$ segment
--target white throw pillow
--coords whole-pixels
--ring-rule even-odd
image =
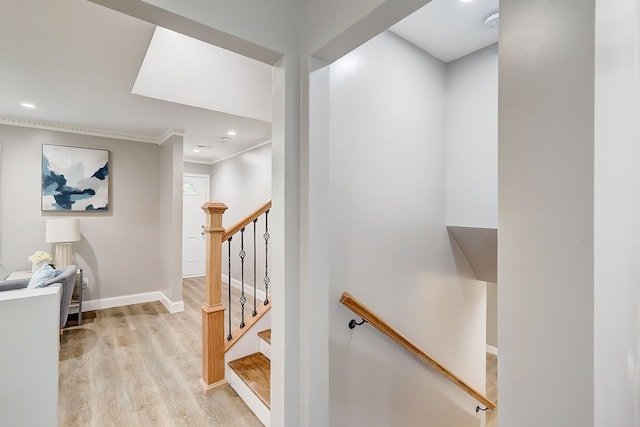
[[[29,283],[27,287],[29,289],[39,288],[44,287],[45,283],[57,275],[57,271],[48,264],[43,264],[32,276]]]

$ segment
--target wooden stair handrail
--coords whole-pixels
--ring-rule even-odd
[[[272,203],[270,199],[261,206],[248,215],[244,218],[225,231],[222,237],[222,242],[224,242],[250,223],[272,207]]]
[[[452,382],[490,410],[496,409],[496,404],[459,378],[445,367],[424,352],[402,334],[386,322],[375,313],[345,290],[340,298],[340,302],[380,332],[402,347],[407,351],[440,374]]]

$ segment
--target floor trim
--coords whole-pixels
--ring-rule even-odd
[[[225,378],[219,381],[212,384],[207,384],[203,378],[200,378],[199,382],[202,393],[206,396],[208,396],[212,394],[212,393],[228,384],[228,382]]]
[[[141,293],[115,297],[114,297],[83,301],[83,312],[88,311],[111,308],[156,301],[161,302],[170,313],[176,313],[184,310],[184,305],[183,301],[171,301],[163,292],[155,291],[156,292]]]
[[[160,293],[162,297],[160,301],[171,314],[176,313],[184,311],[184,303],[181,299],[181,301],[173,301],[168,298],[163,292],[160,292]]]
[[[496,356],[498,356],[498,348],[493,346],[491,346],[487,344],[486,347],[486,352],[492,354]]]

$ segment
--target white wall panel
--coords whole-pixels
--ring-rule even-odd
[[[446,188],[447,224],[457,226],[497,228],[498,186],[498,48],[495,44],[447,64],[446,102]]]
[[[594,110],[594,14],[593,1],[580,0],[523,2],[518,0],[505,0],[500,3],[499,112],[499,127],[498,340],[500,346],[498,388],[500,406],[499,424],[504,426],[535,427],[593,426],[594,275],[594,142],[593,138]]]
[[[346,323],[354,316],[337,302],[342,291],[347,290],[377,312],[395,327],[476,388],[485,390],[485,287],[471,278],[472,273],[452,244],[445,226],[445,65],[392,33],[384,33],[331,65],[330,225],[329,247],[330,275],[329,335],[330,355],[330,425],[353,426],[422,426],[427,415],[431,424],[441,426],[477,426],[480,422],[474,411],[476,405],[473,400],[366,325],[350,332]]]

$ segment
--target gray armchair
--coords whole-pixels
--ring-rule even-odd
[[[54,284],[60,284],[62,288],[62,293],[60,311],[60,326],[61,330],[66,324],[70,305],[75,285],[77,270],[77,266],[72,265],[61,268],[59,274],[45,283],[45,287]],[[26,288],[30,280],[28,277],[24,279],[20,279],[0,281],[0,292],[17,289],[22,289]]]

